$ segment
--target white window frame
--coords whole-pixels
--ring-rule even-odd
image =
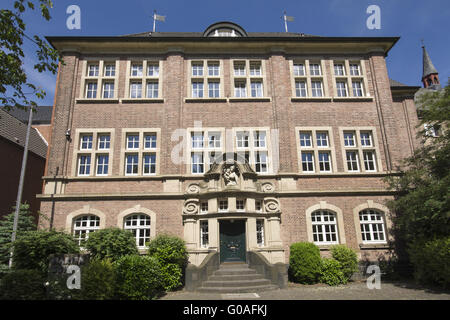
[[[83,215],[75,217],[72,222],[72,234],[74,238],[77,242],[79,246],[81,246],[83,241],[86,241],[89,237],[89,233],[92,233],[100,229],[100,217],[90,214],[85,214],[87,215]],[[76,226],[77,222],[81,223],[86,222],[86,226]],[[77,236],[78,231],[79,233],[86,235],[83,237]],[[91,222],[93,222],[94,226],[91,225]]]
[[[364,209],[358,213],[360,228],[362,243],[365,244],[383,244],[387,243],[386,234],[386,226],[385,215],[384,213],[374,209]],[[384,239],[383,240],[377,239],[379,240],[374,240],[374,236],[377,232],[378,236],[378,239],[381,233]],[[374,225],[378,225],[377,228],[378,229],[378,226],[381,225],[381,231],[379,230],[374,230]],[[367,220],[361,219],[363,216],[367,216],[369,218]],[[371,239],[367,241],[366,235],[368,233]],[[381,219],[373,219],[372,215]],[[368,227],[368,230],[362,230],[365,229],[363,225]]]
[[[313,242],[317,245],[331,245],[339,243],[339,234],[337,214],[329,210],[315,210],[311,215],[311,222],[312,228]],[[322,236],[322,241],[318,240],[320,235]],[[327,240],[327,235],[330,235],[330,240]],[[320,221],[317,221],[317,217],[320,217]],[[335,240],[331,240],[334,234]],[[334,227],[334,231],[330,230]],[[318,230],[320,226],[320,231]],[[332,220],[329,218],[332,217]],[[313,238],[316,237],[316,240]]]
[[[143,249],[147,248],[146,244],[151,240],[151,218],[149,215],[142,213],[135,213],[129,215],[124,218],[123,223],[123,229],[132,232],[136,242],[136,248]],[[137,221],[135,225],[132,224],[133,221]],[[131,222],[130,225],[127,225],[127,222]],[[141,234],[141,231],[144,231],[144,235]],[[143,244],[141,246],[141,240],[143,240]],[[143,224],[140,223],[143,222]]]

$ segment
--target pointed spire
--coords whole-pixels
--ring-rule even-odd
[[[423,50],[423,72],[422,79],[432,74],[438,74],[438,72],[434,66],[426,50],[424,45],[422,46]]]

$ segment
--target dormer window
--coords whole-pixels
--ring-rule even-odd
[[[205,30],[204,35],[206,37],[245,37],[248,35],[247,34],[243,28],[236,24],[231,22],[219,22],[210,26]]]

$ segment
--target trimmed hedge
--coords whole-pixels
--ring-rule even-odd
[[[159,263],[156,258],[147,256],[132,255],[128,255],[122,257],[114,263],[116,272],[116,293],[118,298],[129,300],[149,300],[157,298],[164,290],[164,286]]]
[[[409,249],[408,252],[410,256],[410,260],[414,268],[414,278],[420,283],[425,284],[438,285],[445,288],[450,288],[450,237],[426,241],[417,241],[412,244]]]
[[[319,282],[327,284],[331,286],[334,286],[347,283],[348,279],[344,274],[342,270],[342,266],[337,260],[325,258],[322,261],[321,269],[319,278]]]
[[[319,248],[315,244],[306,242],[299,242],[291,245],[290,247],[289,270],[289,275],[292,281],[304,284],[313,284],[317,282],[319,277],[322,263]]]
[[[130,231],[117,228],[117,227],[102,229],[90,234],[88,239],[83,246],[90,252],[92,258],[97,259],[108,259],[115,261],[119,259],[123,256],[129,255],[138,254],[138,250],[136,246],[136,239]]]
[[[347,282],[358,269],[358,261],[357,256],[355,251],[348,247],[344,245],[333,245],[330,249],[333,260],[334,259],[340,263],[341,270]]]

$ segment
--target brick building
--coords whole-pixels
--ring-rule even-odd
[[[192,265],[200,265],[210,252],[220,251],[220,261],[246,260],[249,252],[257,252],[271,263],[288,263],[290,244],[300,241],[316,242],[325,256],[331,244],[345,244],[357,251],[361,259],[375,259],[386,252],[391,238],[389,211],[384,202],[394,196],[386,187],[382,178],[394,173],[397,162],[411,154],[418,145],[415,135],[418,120],[413,98],[419,87],[410,87],[389,79],[385,58],[397,41],[398,37],[321,37],[295,33],[247,33],[242,27],[230,22],[220,22],[210,26],[203,32],[146,33],[112,37],[47,37],[48,41],[63,54],[65,65],[61,65],[58,74],[49,154],[44,182],[41,211],[48,216],[52,227],[68,231],[80,240],[100,228],[115,226],[133,230],[139,247],[144,249],[146,241],[161,233],[171,233],[186,239]]]

